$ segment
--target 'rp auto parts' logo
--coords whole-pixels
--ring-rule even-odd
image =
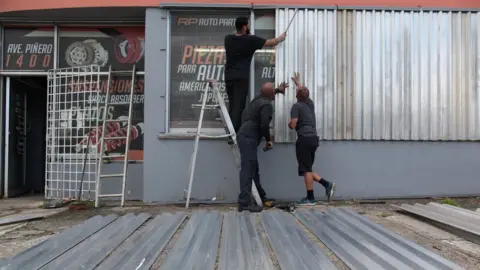
[[[122,37],[116,39],[114,49],[115,56],[118,61],[123,64],[127,64],[127,63],[131,64],[139,62],[143,58],[145,49],[144,38],[136,37],[130,37],[126,38]]]

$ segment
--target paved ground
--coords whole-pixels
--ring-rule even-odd
[[[433,200],[418,200],[414,201],[390,201],[385,204],[361,204],[357,202],[334,202],[335,207],[349,205],[357,212],[416,243],[450,260],[467,269],[479,269],[480,261],[480,246],[473,244],[451,234],[418,220],[395,211],[391,204],[412,203],[416,202],[425,203]],[[122,208],[116,207],[106,207],[99,209],[90,209],[82,211],[69,211],[44,219],[16,225],[8,225],[0,228],[0,258],[6,258],[14,255],[50,237],[59,232],[81,223],[90,217],[100,214],[105,215],[113,213],[121,214],[132,213],[150,213],[155,215],[165,212],[185,212],[190,213],[197,210],[235,211],[235,207],[227,205],[193,207],[187,212],[182,207],[170,206],[142,206],[135,204],[131,206]],[[17,212],[21,208],[38,208],[40,204],[36,199],[29,201],[18,200],[15,204],[10,200],[0,200],[0,216]],[[311,239],[317,243],[338,269],[349,269],[332,252],[315,237],[311,234]],[[461,206],[473,210],[480,207],[480,199],[476,198],[455,200]],[[180,235],[176,233],[171,242],[160,256],[156,268],[162,261]],[[325,210],[327,206],[316,206],[314,209]],[[278,263],[271,253],[274,263],[278,268]]]

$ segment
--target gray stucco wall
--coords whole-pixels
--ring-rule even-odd
[[[336,198],[348,199],[416,197],[476,195],[480,194],[480,182],[478,178],[480,171],[479,143],[394,142],[320,142],[314,169],[322,176],[337,183]],[[194,141],[157,140],[151,143],[150,151],[158,153],[155,161],[146,163],[146,168],[152,168],[151,173],[146,170],[144,184],[144,200],[149,202],[176,201],[182,198],[184,185],[188,177],[188,167]],[[205,199],[223,196],[226,201],[235,201],[239,189],[238,176],[233,157],[227,144],[219,141],[201,141],[200,146],[196,174],[191,196],[198,199]],[[260,172],[261,180],[268,195],[278,199],[297,199],[306,195],[302,178],[297,177],[294,145],[275,145],[275,149],[266,153],[259,151]],[[319,184],[315,190],[317,199],[324,199],[324,192]]]
[[[128,164],[125,196],[126,200],[143,200],[143,164],[137,164]],[[122,177],[117,177],[115,178],[104,178],[102,181],[100,193],[103,194],[121,194],[122,188]],[[64,189],[68,191],[62,194],[65,196],[78,196],[77,184],[66,182],[53,182],[49,190],[54,190],[52,196],[59,196]],[[78,167],[74,165],[73,167],[67,164],[59,167],[52,165],[52,172],[65,172],[64,176],[53,174],[54,178],[58,177],[60,179],[81,179],[82,175]],[[83,198],[93,200],[95,197],[95,186],[93,181],[96,179],[96,173],[88,174],[88,171],[84,177],[85,181],[83,187]],[[118,174],[123,172],[123,163],[116,162],[109,164],[104,164],[102,167],[103,174]],[[113,197],[111,198],[102,198],[102,200],[119,200],[119,197]],[[88,179],[92,181],[91,183],[87,183]],[[75,190],[69,192],[69,189]]]
[[[143,164],[139,163],[140,164],[129,164],[128,167],[126,183],[125,200],[143,200]],[[122,178],[112,178],[110,179],[102,180],[102,187],[101,194],[120,194],[122,186]],[[103,167],[103,174],[117,174],[122,172],[123,168],[123,163],[117,163],[113,164],[108,164]]]
[[[314,169],[327,179],[338,182],[337,198],[378,198],[476,195],[480,194],[480,182],[477,177],[480,173],[480,144],[476,143],[431,142],[333,141],[325,141],[320,144]],[[182,200],[185,182],[188,178],[188,168],[193,146],[193,140],[158,139],[158,134],[166,131],[167,95],[166,91],[167,73],[166,69],[167,55],[167,14],[165,10],[152,8],[146,11],[146,60],[145,137],[143,197],[145,202],[169,202]],[[192,194],[193,198],[202,199],[221,198],[227,202],[235,201],[239,190],[238,175],[232,154],[226,142],[206,140],[200,142],[197,167]],[[275,150],[265,153],[259,150],[260,170],[261,178],[268,195],[280,199],[297,199],[305,195],[303,180],[296,175],[296,165],[293,145],[275,145]],[[316,186],[316,195],[318,199],[324,198],[323,188]]]

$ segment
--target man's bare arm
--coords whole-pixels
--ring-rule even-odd
[[[291,78],[294,82],[296,85],[297,89],[300,88],[304,87],[303,86],[300,80],[300,77],[299,72],[294,72],[294,74],[292,78]]]
[[[292,118],[289,123],[288,125],[290,129],[295,129],[297,124],[298,118]]]
[[[283,34],[276,38],[270,39],[265,42],[264,46],[275,46],[279,44],[280,43],[285,40],[286,36],[286,33],[283,33]]]
[[[289,122],[288,127],[291,129],[295,129],[298,121],[299,114],[299,110],[298,103],[297,103],[293,105],[291,109],[290,116],[291,120]]]

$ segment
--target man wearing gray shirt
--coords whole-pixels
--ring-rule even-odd
[[[307,196],[298,202],[297,205],[315,205],[316,203],[314,195],[313,181],[320,183],[325,188],[327,199],[329,202],[333,197],[336,184],[328,181],[321,177],[313,171],[313,165],[315,158],[315,153],[319,145],[319,138],[317,134],[315,110],[313,101],[309,97],[309,90],[301,84],[297,71],[292,78],[297,87],[296,97],[298,101],[291,107],[291,119],[289,123],[289,129],[295,129],[297,133],[296,150],[296,156],[298,164],[298,175],[304,177],[305,184],[307,192]]]

